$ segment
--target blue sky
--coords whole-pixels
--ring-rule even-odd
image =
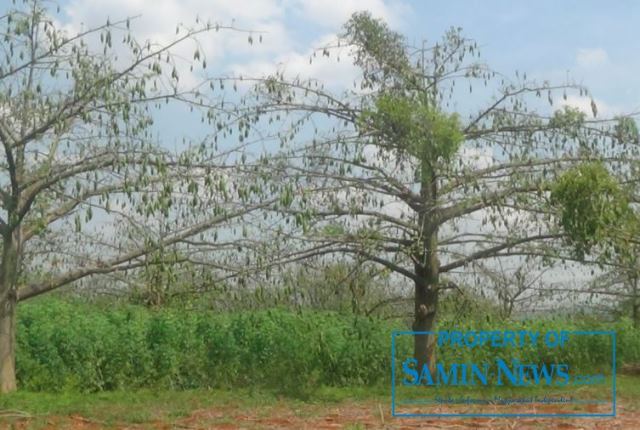
[[[469,37],[475,38],[482,47],[483,56],[490,65],[504,73],[512,73],[517,69],[526,72],[532,76],[556,80],[565,78],[567,74],[588,86],[596,98],[613,107],[624,110],[638,110],[640,106],[640,2],[634,1],[603,2],[599,1],[502,1],[452,0],[447,2],[421,1],[410,2],[413,12],[407,19],[404,28],[411,37],[418,38],[425,33],[430,39],[442,33],[448,26],[461,26]]]
[[[368,10],[389,23],[392,28],[405,34],[410,43],[418,44],[424,39],[435,41],[451,26],[462,27],[465,35],[476,40],[481,47],[484,61],[494,69],[511,76],[518,70],[541,81],[547,79],[555,83],[563,83],[569,78],[590,88],[602,114],[606,116],[640,111],[640,25],[640,2],[630,0],[613,2],[564,0],[560,1],[455,0],[443,1],[375,0],[63,0],[61,20],[73,31],[83,24],[103,23],[107,16],[113,19],[136,15],[143,16],[134,22],[133,29],[139,39],[163,40],[174,36],[176,22],[193,23],[196,16],[204,20],[264,31],[264,43],[248,46],[245,35],[228,32],[209,35],[201,41],[208,64],[213,64],[214,74],[239,73],[256,76],[280,69],[292,75],[312,76],[334,85],[350,86],[357,72],[345,58],[340,64],[322,59],[309,67],[309,55],[313,49],[333,40],[350,14],[358,10]],[[569,103],[589,111],[589,100],[569,99]],[[183,46],[185,58],[192,55],[193,45]]]

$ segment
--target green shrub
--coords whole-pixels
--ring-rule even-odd
[[[266,386],[298,394],[320,384],[339,385],[374,383],[389,377],[389,345],[393,324],[380,321],[328,312],[296,312],[275,309],[266,311],[220,314],[203,311],[187,312],[171,309],[151,310],[130,305],[109,308],[48,298],[19,306],[17,370],[20,387],[31,390],[74,390],[93,391],[147,387],[190,388],[245,386]]]
[[[46,298],[20,305],[18,313],[17,373],[20,386],[27,390],[56,391],[67,390],[94,391],[151,387],[180,389],[218,387],[271,387],[286,393],[303,394],[320,385],[371,385],[390,381],[391,334],[392,330],[407,330],[401,323],[330,312],[309,311],[297,312],[281,309],[223,314],[205,311],[188,311],[173,309],[152,310],[132,305],[102,306]],[[551,330],[615,330],[617,334],[617,364],[640,361],[640,333],[627,318],[614,323],[585,319],[563,320],[542,319],[508,322],[483,316],[476,318],[443,318],[438,324],[437,330],[534,330],[542,333]],[[523,361],[567,362],[585,368],[611,368],[610,342],[606,337],[580,336],[572,340],[566,348],[550,350],[544,347],[526,347],[515,350],[515,355]],[[479,362],[492,361],[498,351],[486,348],[452,350],[448,348],[440,350],[438,358]],[[396,345],[398,357],[408,357],[411,353],[413,342],[410,336],[400,336]]]

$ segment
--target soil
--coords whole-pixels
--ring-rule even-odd
[[[233,406],[218,407],[193,411],[186,417],[170,422],[157,421],[138,424],[106,424],[76,415],[47,417],[44,422],[40,421],[36,428],[52,429],[89,430],[106,428],[119,429],[205,429],[228,430],[251,429],[331,430],[335,429],[356,430],[373,429],[396,430],[428,429],[459,430],[483,429],[536,430],[558,429],[565,430],[640,430],[640,411],[635,404],[633,408],[627,408],[624,403],[618,405],[616,418],[578,418],[572,419],[544,418],[399,418],[390,416],[388,405],[366,402],[338,403],[334,406],[320,405],[312,405],[295,410],[285,405],[247,410],[237,408]],[[31,418],[20,418],[11,423],[3,422],[1,428],[30,429],[34,423]],[[559,413],[556,407],[551,405],[546,408],[540,408],[528,412],[545,413]]]

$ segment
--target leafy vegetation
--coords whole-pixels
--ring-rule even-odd
[[[391,323],[361,317],[340,315],[329,312],[294,312],[276,309],[256,312],[248,311],[223,315],[201,311],[185,312],[179,309],[152,309],[136,306],[106,307],[55,300],[45,300],[22,306],[19,319],[18,356],[18,377],[24,389],[49,391],[66,390],[92,391],[154,387],[183,389],[189,388],[266,386],[298,393],[318,384],[338,385],[372,384],[386,377],[388,373]]]
[[[633,229],[638,227],[636,216],[631,207],[629,194],[620,186],[616,180],[601,163],[593,162],[583,164],[568,171],[561,176],[554,186],[551,196],[552,202],[561,206],[560,222],[567,233],[575,249],[578,258],[583,259],[585,255],[589,253],[594,245],[599,244],[604,248],[604,257],[609,256],[614,252],[619,254],[629,249],[628,243],[630,238],[634,233]],[[623,246],[623,242],[627,242],[627,246]]]
[[[365,110],[358,121],[364,134],[371,134],[381,140],[380,147],[407,153],[422,160],[442,160],[449,161],[458,150],[464,138],[462,127],[457,114],[447,114],[436,110],[428,104],[402,96],[384,94],[375,100],[375,109]]]
[[[164,308],[153,310],[137,305],[103,306],[52,299],[46,299],[23,305],[20,309],[17,364],[20,385],[30,391],[104,391],[148,388],[177,389],[239,388],[260,387],[299,397],[322,386],[371,386],[389,383],[391,333],[403,325],[397,320],[381,320],[354,315],[306,310],[296,312],[283,309],[238,312],[231,314]],[[618,364],[640,361],[640,333],[627,318],[611,323],[588,320],[540,319],[508,322],[497,318],[466,318],[461,322],[454,313],[440,322],[440,329],[473,330],[509,329],[518,330],[615,330],[618,335]],[[586,368],[610,367],[611,352],[605,340],[584,337],[572,341],[569,348],[549,352],[546,348],[522,350],[522,359],[537,362],[541,360],[564,361]],[[467,350],[462,358],[470,360],[487,360],[491,351],[486,349]],[[408,342],[398,344],[399,356],[410,356],[412,344]]]

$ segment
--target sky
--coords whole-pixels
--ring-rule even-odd
[[[318,77],[329,83],[349,85],[355,72],[348,62],[320,61],[308,66],[309,54],[335,37],[352,12],[366,10],[388,22],[392,28],[404,34],[410,43],[418,45],[424,40],[434,42],[451,26],[462,28],[465,35],[476,40],[481,47],[484,61],[496,70],[511,76],[517,70],[536,78],[559,82],[570,79],[587,86],[598,103],[601,112],[612,115],[640,111],[640,48],[637,42],[640,38],[640,2],[632,0],[610,2],[579,0],[548,1],[470,0],[427,1],[409,0],[69,0],[62,0],[60,20],[71,28],[105,22],[106,17],[113,19],[141,15],[134,23],[133,28],[138,38],[162,41],[174,35],[176,23],[193,23],[196,18],[262,32],[264,42],[260,44],[249,45],[244,34],[220,33],[209,36],[201,42],[209,63],[224,73],[229,72],[249,74],[266,73],[276,68],[285,70],[289,73]]]
[[[603,2],[599,1],[500,1],[452,0],[445,2],[415,2],[411,4],[413,12],[407,19],[404,27],[411,36],[419,38],[422,33],[432,38],[451,25],[462,27],[467,35],[476,40],[482,48],[483,57],[488,64],[504,73],[513,73],[517,70],[526,72],[531,76],[557,81],[570,78],[586,85],[602,106],[612,114],[636,111],[640,108],[640,47],[637,43],[640,39],[640,3],[636,1]]]
[[[262,34],[262,43],[247,44],[248,34],[228,31],[212,32],[199,37],[200,50],[207,62],[209,76],[239,75],[261,77],[277,70],[292,76],[313,77],[334,88],[349,88],[359,74],[346,53],[338,63],[335,55],[330,60],[319,55],[310,66],[309,59],[314,50],[333,42],[352,13],[365,10],[388,23],[391,28],[403,34],[411,45],[419,47],[425,39],[428,45],[439,40],[447,29],[461,26],[464,36],[476,40],[482,51],[481,60],[494,70],[511,77],[518,71],[540,82],[547,80],[555,84],[574,82],[588,87],[602,117],[640,112],[640,50],[637,43],[640,38],[640,1],[619,0],[610,4],[592,0],[532,1],[485,0],[221,0],[57,0],[60,7],[56,19],[71,35],[85,28],[134,16],[132,31],[138,41],[166,42],[174,38],[177,23],[192,27],[197,19],[257,32],[251,36],[256,40]],[[164,147],[179,149],[184,141],[209,132],[200,125],[199,116],[181,112],[181,107],[168,107],[158,113],[156,129]],[[485,95],[477,91],[456,102],[452,109],[462,113],[475,112],[488,105]],[[566,103],[579,108],[590,116],[592,99],[570,96]],[[182,85],[196,84],[198,77],[189,72],[186,60],[180,73]],[[183,43],[177,51],[187,60],[193,59],[194,43]]]

